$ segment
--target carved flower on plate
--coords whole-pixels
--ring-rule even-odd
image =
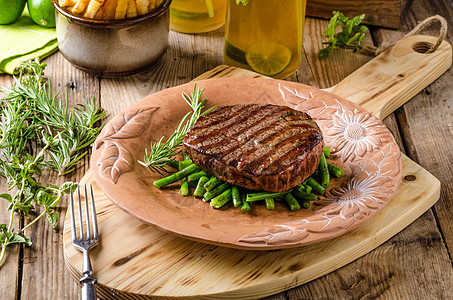
[[[332,115],[332,126],[327,129],[326,139],[329,145],[334,145],[333,152],[339,156],[344,163],[347,160],[354,160],[357,156],[362,157],[368,152],[370,153],[382,146],[385,135],[387,135],[385,128],[380,121],[367,112],[359,111],[355,109],[354,111],[350,110],[337,110],[335,114]]]
[[[369,215],[381,207],[387,199],[385,191],[387,190],[384,178],[377,176],[360,176],[364,174],[361,174],[353,178],[344,186],[339,188],[330,190],[323,201],[326,205],[317,212],[326,216],[331,216],[338,215],[344,219],[352,218],[356,219],[360,219]]]

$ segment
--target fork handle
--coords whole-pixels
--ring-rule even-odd
[[[90,275],[92,275],[92,270],[90,258],[88,253],[88,249],[84,249],[83,254],[83,277],[79,281],[83,284],[82,289],[82,300],[96,300],[96,290],[95,286],[94,286],[97,281],[98,280],[94,277]]]
[[[96,278],[93,277],[87,274],[79,281],[83,284],[82,289],[82,300],[96,300],[97,298],[96,293],[96,289],[94,285],[97,281]]]

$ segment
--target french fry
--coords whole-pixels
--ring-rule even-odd
[[[158,7],[162,4],[163,0],[156,0],[156,4],[155,7]]]
[[[84,17],[89,18],[94,18],[97,12],[101,6],[103,4],[104,0],[90,0],[86,11],[84,15]]]
[[[117,3],[115,13],[115,19],[121,19],[125,18],[127,10],[127,8],[128,0],[118,0]]]
[[[143,15],[149,12],[148,8],[149,4],[149,0],[136,0],[137,14],[139,15]]]
[[[77,0],[72,10],[73,13],[78,14],[83,14],[85,11],[87,7],[90,0]]]
[[[148,11],[152,11],[156,6],[156,0],[149,0]]]
[[[128,5],[126,15],[127,19],[128,18],[136,17],[137,16],[137,12],[136,5],[134,0],[128,0]]]
[[[115,15],[116,9],[118,2],[117,0],[105,0],[104,4],[101,6],[100,10],[102,13],[102,19],[106,20],[110,20],[115,19]]]
[[[58,3],[60,7],[71,7],[76,5],[77,4],[77,0],[59,0]]]
[[[98,10],[94,16],[93,19],[99,19],[97,20],[102,19],[103,19],[102,9],[101,8],[99,9]]]

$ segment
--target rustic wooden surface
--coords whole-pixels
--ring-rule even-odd
[[[441,198],[434,207],[394,237],[368,254],[330,274],[285,292],[267,298],[268,300],[299,299],[330,299],[335,298],[358,299],[364,298],[395,299],[453,299],[452,279],[453,275],[452,259],[453,239],[453,171],[450,165],[453,160],[453,116],[452,109],[453,89],[451,85],[453,74],[450,70],[403,106],[383,121],[395,135],[403,152],[438,178],[442,182]],[[134,76],[113,80],[98,79],[87,75],[72,67],[58,52],[45,60],[48,64],[47,74],[52,80],[54,89],[60,91],[68,87],[71,103],[75,104],[82,98],[92,94],[110,114],[109,119],[123,108],[158,90],[187,82],[199,75],[223,63],[223,31],[219,31],[195,36],[171,33],[170,38],[171,47],[161,61],[149,70]],[[0,291],[0,299],[77,299],[81,296],[78,286],[64,266],[61,221],[57,230],[53,230],[43,221],[29,229],[33,239],[33,247],[9,249],[7,262],[0,270],[0,281],[3,285]],[[321,34],[328,21],[308,18],[306,22],[304,44],[305,55],[298,71],[288,79],[323,88],[331,87],[372,58],[370,57],[345,51],[338,51],[326,61],[320,61],[315,55],[321,44]],[[447,37],[448,42],[452,43],[453,9],[451,2],[447,0],[424,1],[414,0],[400,31],[371,28],[372,41],[376,46],[385,41],[397,41],[420,21],[431,15],[439,14],[445,17],[450,25]],[[68,180],[79,180],[89,167],[87,159]],[[10,76],[0,75],[0,85],[10,85]],[[5,203],[1,202],[0,220],[6,220]],[[63,181],[50,175],[43,175],[43,181]],[[64,200],[60,205],[62,221],[67,206]],[[5,190],[5,180],[0,178],[0,187]],[[435,27],[425,33],[435,34]]]
[[[398,29],[403,21],[412,0],[307,0],[307,15],[315,17],[320,17],[330,19],[332,15],[332,10],[337,10],[343,12],[347,17],[351,17],[361,14],[365,14],[365,18],[364,21],[368,24],[372,25]]]

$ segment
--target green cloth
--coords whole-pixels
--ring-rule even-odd
[[[16,68],[21,62],[33,59],[38,57],[41,59],[55,52],[58,48],[55,28],[45,28],[35,24],[29,16],[27,9],[25,9],[21,17],[13,23],[6,25],[0,25],[0,73],[18,74]]]

